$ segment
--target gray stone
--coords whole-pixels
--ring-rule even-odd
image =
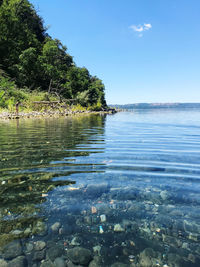
[[[41,251],[37,251],[34,253],[33,260],[40,261],[44,259],[46,255],[46,254],[45,250],[39,250]]]
[[[153,265],[153,261],[154,263],[153,257],[154,259],[157,255],[156,253],[153,249],[149,248],[144,249],[140,254],[139,259],[139,266],[144,267],[154,266]]]
[[[76,264],[87,265],[88,265],[92,258],[92,256],[90,250],[83,248],[79,247],[75,247],[77,248],[70,249],[67,251],[67,255],[72,262]]]
[[[79,267],[79,265],[76,265],[74,264],[70,261],[67,262],[67,267]]]
[[[37,241],[35,244],[35,250],[38,251],[42,250],[46,247],[46,243],[43,241]]]
[[[14,242],[10,243],[3,248],[3,258],[6,259],[12,259],[18,257],[16,256],[21,256],[23,252],[22,251],[22,247],[20,242],[18,241],[12,241]]]
[[[160,194],[160,196],[162,199],[164,201],[168,199],[169,199],[170,195],[166,190],[165,191],[161,191]]]
[[[1,259],[0,260],[0,267],[8,267],[8,264],[5,260]]]
[[[70,243],[71,246],[80,246],[81,242],[81,239],[77,237],[74,237]]]
[[[26,258],[24,256],[20,256],[14,259],[8,263],[8,267],[25,267],[27,264]]]
[[[46,260],[42,262],[40,266],[41,267],[58,267],[56,265],[49,260]]]
[[[180,266],[184,266],[184,262],[185,263],[183,259],[177,254],[171,253],[169,253],[168,256],[168,264],[171,266],[179,267]]]
[[[93,260],[90,262],[89,267],[102,267],[103,265],[101,258],[99,256],[95,256]]]
[[[33,250],[34,247],[32,243],[27,243],[26,246],[26,252],[29,253]]]
[[[106,216],[107,215],[103,214],[99,216],[101,217],[100,218],[101,222],[106,222]]]
[[[51,230],[54,232],[58,232],[58,231],[61,226],[60,222],[58,222],[54,223],[51,227]]]
[[[60,257],[58,258],[56,258],[54,262],[55,266],[58,267],[66,267],[67,265],[64,259]]]
[[[117,262],[113,264],[112,263],[111,267],[128,267],[128,265],[120,262]]]
[[[101,255],[100,251],[101,253],[101,246],[99,245],[93,247],[93,252],[98,255],[100,256]]]
[[[62,256],[64,253],[64,249],[63,247],[59,245],[55,245],[55,246],[49,248],[47,251],[48,258],[52,261],[53,261],[57,258]]]
[[[109,190],[108,184],[107,183],[103,183],[101,184],[91,184],[87,186],[86,193],[87,197],[93,197],[91,198],[95,197],[97,198],[100,197],[103,193],[107,193]]]

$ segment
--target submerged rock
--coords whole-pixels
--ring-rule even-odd
[[[100,218],[101,222],[106,222],[106,215],[102,214],[104,215],[100,215]]]
[[[114,227],[114,231],[117,232],[124,232],[125,230],[120,224],[116,224]]]
[[[56,265],[49,260],[46,260],[42,262],[40,266],[41,267],[56,267]]]
[[[41,251],[37,251],[34,253],[33,260],[36,261],[40,261],[44,259],[46,255],[46,251],[44,250],[39,250]]]
[[[35,244],[35,250],[39,251],[44,249],[46,247],[46,243],[43,241],[37,241]]]
[[[8,263],[8,267],[23,267],[27,266],[27,262],[25,257],[24,256],[20,256],[14,259]]]
[[[90,250],[84,248],[78,247],[68,250],[67,255],[72,262],[76,264],[87,265],[88,265],[91,260],[92,260],[92,256]]]
[[[8,264],[5,260],[1,259],[0,260],[0,266],[3,267],[8,267]]]
[[[60,222],[58,222],[54,223],[51,227],[51,230],[54,232],[58,232],[59,229],[61,225]]]
[[[60,245],[56,245],[54,246],[53,246],[47,250],[47,254],[49,259],[52,261],[53,261],[57,258],[62,256],[64,254],[64,250],[62,246]]]
[[[163,201],[165,201],[170,198],[170,194],[165,190],[160,192],[160,197],[161,197]]]
[[[32,233],[35,234],[37,234],[41,236],[44,236],[45,235],[47,231],[47,227],[45,223],[41,221],[36,222],[38,223],[33,227]]]
[[[155,261],[156,263],[157,254],[154,250],[150,248],[148,248],[144,249],[140,254],[139,259],[139,266],[143,267],[147,267],[154,266]],[[159,264],[158,266],[160,266]]]
[[[93,260],[90,262],[89,267],[102,267],[103,265],[101,258],[99,256],[95,256]]]
[[[120,262],[117,262],[113,264],[112,263],[111,267],[128,267],[128,265]]]
[[[14,242],[10,243],[3,248],[3,258],[6,259],[12,259],[18,257],[16,256],[21,256],[23,254],[22,249],[21,243],[18,241],[12,241]]]
[[[58,267],[66,267],[67,265],[64,259],[60,257],[58,258],[56,258],[54,262],[55,266]]]
[[[74,237],[70,243],[71,246],[80,246],[80,245],[82,241],[80,238],[76,237]]]
[[[103,183],[101,184],[91,184],[87,186],[86,190],[86,194],[87,198],[96,198],[100,197],[103,193],[107,193],[109,190],[108,184],[107,183]]]

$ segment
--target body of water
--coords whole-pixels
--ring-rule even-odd
[[[32,119],[13,121],[0,121],[0,266],[54,266],[125,267],[160,266],[181,267],[200,266],[200,110],[190,109],[183,110],[175,109],[138,110],[118,113],[114,115],[94,115],[49,119]]]

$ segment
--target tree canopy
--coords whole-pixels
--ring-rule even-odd
[[[91,75],[85,67],[79,68],[75,63],[72,56],[68,54],[67,49],[59,40],[55,39],[48,35],[44,26],[42,18],[37,14],[32,4],[27,0],[0,0],[0,79],[5,79],[5,73],[7,78],[19,88],[27,88],[30,92],[34,90],[45,91],[57,94],[64,98],[74,99],[83,106],[96,105],[100,107],[106,107],[105,95],[104,92],[105,88],[101,80]]]

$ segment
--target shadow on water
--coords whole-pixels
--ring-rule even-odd
[[[105,116],[93,116],[85,116],[61,119],[45,119],[25,120],[6,122],[1,122],[0,133],[0,234],[0,247],[15,239],[24,238],[37,234],[42,234],[47,231],[45,223],[46,218],[43,212],[43,208],[41,204],[47,200],[51,191],[58,187],[73,185],[77,182],[68,178],[71,174],[80,173],[85,171],[81,166],[75,164],[75,158],[79,156],[84,157],[90,155],[90,153],[100,153],[102,150],[91,151],[80,147],[90,143],[95,143],[98,136],[103,136],[104,132]],[[97,172],[93,169],[86,172]]]

